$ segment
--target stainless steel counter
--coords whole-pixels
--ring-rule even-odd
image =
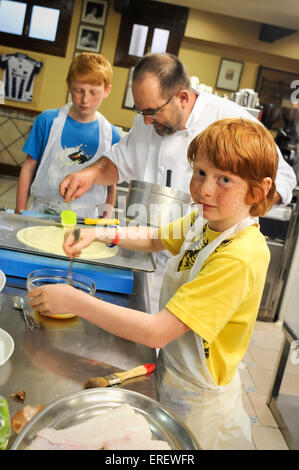
[[[60,226],[60,224],[47,219],[31,217],[4,212],[0,212],[0,248],[50,258],[69,261],[67,256],[56,255],[33,248],[22,243],[17,238],[17,234],[19,230],[33,226]],[[90,259],[86,260],[77,258],[75,262],[82,263],[86,263],[92,265],[97,265],[120,268],[133,270],[135,271],[154,272],[156,268],[154,254],[129,250],[119,247],[118,252],[114,256],[97,260]],[[122,220],[122,225],[125,225],[126,222]]]
[[[12,307],[11,296],[17,294],[26,295],[26,291],[13,287],[6,286],[0,295],[0,327],[4,329],[13,337],[15,344],[15,349],[11,358],[4,366],[0,367],[0,392],[8,401],[11,416],[26,405],[35,406],[41,404],[46,405],[55,400],[68,394],[83,390],[85,381],[90,377],[103,376],[116,371],[129,369],[141,364],[155,362],[156,354],[154,350],[114,336],[86,321],[79,318],[64,320],[58,320],[42,317],[43,326],[41,330],[31,331],[27,330],[21,313]],[[149,302],[146,277],[142,272],[135,273],[134,292],[130,295],[100,292],[96,293],[106,301],[140,310],[149,311]],[[152,398],[157,399],[155,380],[155,372],[147,376],[127,380],[119,386],[115,386],[139,392]],[[10,394],[17,392],[23,388],[27,394],[24,403],[10,399]],[[10,445],[16,436],[12,435]]]

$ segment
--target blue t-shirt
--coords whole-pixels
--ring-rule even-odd
[[[67,116],[61,137],[61,146],[64,148],[69,148],[80,147],[80,159],[82,163],[91,159],[96,152],[99,144],[99,131],[98,120],[87,123],[81,123]],[[25,143],[22,150],[33,158],[39,164],[43,155],[49,136],[53,121],[58,115],[59,109],[47,110],[40,114],[35,120],[31,131],[28,138]],[[120,136],[117,128],[110,123],[112,130],[112,145],[120,141]]]

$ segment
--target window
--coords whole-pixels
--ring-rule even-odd
[[[0,44],[17,48],[35,51],[60,56],[65,56],[69,31],[72,15],[74,0],[0,0]]]
[[[157,53],[164,52],[168,52],[178,56],[181,41],[183,37],[189,11],[188,8],[172,5],[168,3],[134,0],[130,0],[127,7],[123,10],[118,39],[114,60],[114,65],[130,68],[136,64],[140,57],[149,52]]]

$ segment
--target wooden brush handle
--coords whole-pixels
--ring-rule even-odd
[[[151,372],[155,369],[155,364],[146,364],[142,365],[124,372],[117,372],[112,375],[114,375],[118,377],[121,381],[121,382],[129,378],[145,375]]]

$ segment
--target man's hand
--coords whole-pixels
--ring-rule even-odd
[[[82,170],[71,174],[65,177],[63,181],[60,184],[59,189],[60,193],[63,198],[65,202],[76,199],[80,197],[84,194],[91,188],[94,183],[95,179],[95,173],[90,166]]]
[[[63,181],[60,184],[59,189],[60,193],[66,203],[72,199],[76,199],[80,197],[84,194],[91,188],[93,184],[97,184],[105,186],[113,185],[118,182],[118,172],[117,168],[109,158],[105,157],[102,157],[94,163],[80,171],[71,174],[65,177]]]

